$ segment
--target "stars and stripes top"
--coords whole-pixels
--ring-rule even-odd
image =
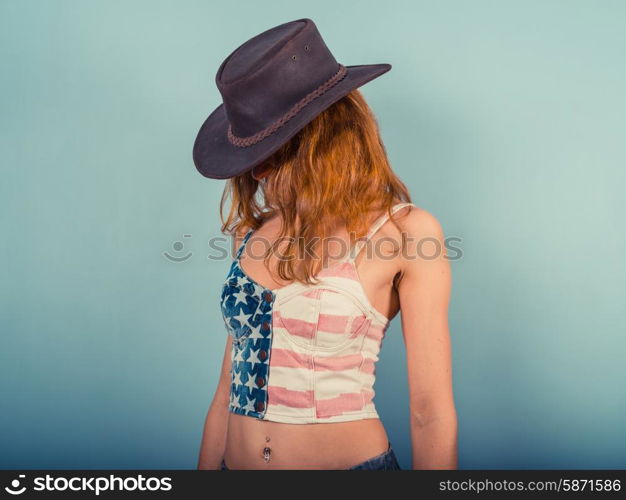
[[[360,239],[346,256],[318,273],[318,284],[306,285],[296,281],[275,289],[266,288],[255,281],[241,269],[240,257],[253,230],[247,232],[232,264],[222,290],[221,309],[228,333],[232,336],[230,412],[263,420],[287,423],[304,423],[336,422],[378,417],[374,402],[375,366],[389,322],[387,317],[372,306],[361,284],[355,263],[359,251],[389,218],[387,212],[374,222],[365,238]],[[413,203],[400,203],[391,208],[392,213],[408,206]]]

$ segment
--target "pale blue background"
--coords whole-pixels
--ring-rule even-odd
[[[617,468],[626,465],[624,291],[625,92],[626,3],[619,1],[323,1],[312,2],[110,1],[0,1],[1,318],[0,468],[195,468],[203,420],[215,386],[226,334],[218,307],[219,286],[230,262],[208,259],[207,239],[219,235],[218,203],[224,182],[201,178],[193,166],[190,149],[201,122],[220,101],[213,77],[221,60],[246,39],[274,25],[302,17],[312,17],[339,61],[348,64],[391,62],[392,71],[361,89],[377,115],[394,169],[409,186],[416,203],[438,216],[448,236],[462,237],[463,259],[453,263],[454,285],[450,314],[459,433],[459,468]],[[376,402],[403,467],[410,467],[406,375],[399,317],[385,341],[378,373]],[[183,263],[172,263],[161,254],[182,240],[193,256]]]

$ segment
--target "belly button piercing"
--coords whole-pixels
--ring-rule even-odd
[[[263,459],[265,462],[266,463],[270,461],[271,457],[271,449],[270,447],[266,445],[263,449]],[[266,442],[267,444],[270,440],[269,436],[266,436]]]

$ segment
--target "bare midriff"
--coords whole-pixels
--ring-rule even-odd
[[[258,420],[247,416],[230,413],[224,460],[228,469],[347,469],[386,451],[389,443],[387,434],[379,418],[371,418],[344,422],[301,424],[290,424]]]

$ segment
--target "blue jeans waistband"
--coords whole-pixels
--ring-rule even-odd
[[[402,470],[399,464],[394,451],[389,443],[387,451],[366,460],[346,470]],[[230,470],[222,459],[221,466],[221,470]]]

